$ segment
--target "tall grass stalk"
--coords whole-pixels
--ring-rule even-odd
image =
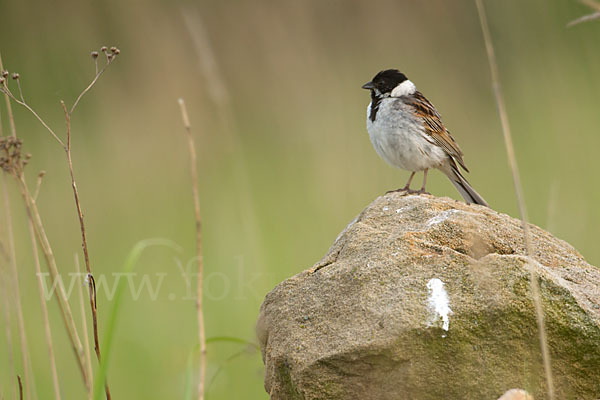
[[[16,177],[25,206],[27,217],[33,225],[35,234],[45,259],[51,279],[54,283],[58,279],[59,273],[55,257],[48,238],[46,234],[36,202],[30,193],[23,174]],[[89,388],[89,380],[86,372],[83,347],[76,328],[72,313],[64,287],[58,284],[55,297],[58,303],[62,318],[78,364],[83,380],[85,386]]]
[[[61,400],[60,388],[56,366],[54,349],[46,301],[45,302],[41,268],[39,258],[39,252],[32,220],[28,220],[28,225],[36,274],[40,299],[42,314],[42,319],[48,352],[48,361],[50,366],[50,370],[52,378],[54,393],[54,398],[57,400]]]
[[[5,276],[0,276],[0,285],[2,285],[1,289],[4,312],[5,333],[6,337],[7,345],[7,349],[8,369],[10,372],[9,381],[11,382],[10,386],[12,393],[12,398],[16,398],[16,389],[12,383],[16,378],[16,374],[15,370],[13,349],[12,342],[11,326],[10,311],[10,305],[8,293],[8,281],[3,277]]]
[[[17,380],[19,391],[19,399],[22,400],[24,399],[23,394],[24,390],[23,389],[22,380],[20,375],[17,375]]]
[[[80,94],[69,112],[65,103],[61,100],[61,105],[63,109],[67,127],[67,141],[65,149],[68,163],[72,187],[81,233],[85,264],[88,276],[89,296],[90,306],[93,324],[94,341],[96,354],[99,364],[101,361],[101,354],[98,329],[97,316],[96,290],[93,276],[91,271],[84,219],[78,190],[75,178],[72,160],[71,145],[71,118],[72,114],[83,95],[89,91],[97,81],[100,76],[111,62],[110,60],[101,71],[97,72],[95,77],[85,90]],[[110,388],[105,378],[105,391],[107,400],[111,400]]]
[[[87,321],[85,309],[85,299],[83,293],[83,285],[78,285],[79,300],[82,323],[82,327],[84,342],[85,356],[87,371],[90,381],[90,386],[87,391],[88,393],[88,400],[91,400],[93,397],[93,378],[92,359],[90,349],[89,337],[89,333],[87,325]],[[76,268],[77,273],[81,275],[81,270],[78,256],[76,253],[74,256],[74,261]]]
[[[196,305],[199,337],[200,357],[200,364],[198,388],[198,399],[203,400],[205,396],[206,362],[206,343],[204,319],[203,304],[203,262],[202,239],[202,229],[198,183],[197,162],[194,139],[191,130],[191,126],[186,106],[184,101],[181,97],[178,101],[181,111],[183,123],[185,128],[190,156],[190,168],[195,216],[196,238],[197,285],[197,292]]]
[[[33,373],[31,368],[29,351],[24,322],[19,284],[18,271],[16,261],[16,253],[13,230],[10,201],[8,195],[8,190],[4,190],[3,193],[4,200],[3,204],[5,215],[8,246],[8,252],[10,271],[10,277],[16,314],[21,354],[23,365],[24,375],[26,388],[25,395],[28,400],[35,396],[34,382]],[[2,172],[2,183],[4,188],[7,189],[6,173]]]
[[[250,185],[251,180],[249,174],[248,162],[239,136],[239,132],[232,103],[232,97],[226,81],[223,76],[221,67],[211,41],[199,12],[191,7],[185,7],[181,9],[183,21],[193,43],[199,66],[200,71],[210,99],[215,104],[220,127],[220,133],[225,142],[224,146],[231,157],[232,168],[235,184],[238,189],[236,196],[243,220],[244,227],[248,229],[247,240],[249,249],[253,249],[257,258],[257,265],[262,266],[266,265],[259,222],[257,216],[255,202]]]
[[[526,257],[531,260],[534,254],[526,207],[517,162],[515,155],[511,132],[505,105],[501,89],[497,64],[488,24],[482,0],[475,0],[478,12],[490,68],[492,84],[501,124],[506,150],[518,203],[524,234]],[[554,388],[550,357],[547,340],[538,279],[533,262],[529,260],[527,264],[530,273],[531,289],[535,308],[539,337],[543,360],[548,396],[550,400],[554,400]]]
[[[567,24],[567,28],[580,24],[580,23],[592,21],[600,19],[600,2],[593,0],[581,0],[581,2],[596,12],[590,13],[592,14],[585,15],[572,21]]]
[[[32,393],[35,393],[33,379],[33,375],[30,363],[30,357],[28,348],[24,323],[19,285],[18,272],[16,264],[16,251],[15,246],[10,203],[6,178],[6,174],[2,172],[2,180],[4,203],[3,203],[5,215],[8,246],[8,264],[10,265],[11,285],[14,292],[14,302],[16,310],[17,324],[19,335],[22,359],[27,391],[27,399],[31,399]],[[16,129],[9,96],[5,94],[7,113],[10,122],[11,136],[16,138]],[[1,55],[0,56],[0,71],[4,71]],[[0,131],[0,137],[4,133]]]

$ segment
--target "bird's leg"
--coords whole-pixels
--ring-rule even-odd
[[[417,172],[412,172],[404,188],[401,190],[410,191],[410,185],[413,178],[416,173]]]
[[[428,169],[426,169],[424,170],[424,174],[423,183],[421,189],[417,191],[414,191],[414,193],[419,194],[430,194],[425,190],[426,186],[426,181],[427,177]]]
[[[405,187],[398,189],[386,192],[386,194],[394,192],[403,192],[403,191],[411,193],[412,192],[410,189],[410,185],[413,178],[416,173],[417,172],[412,172],[405,186]]]

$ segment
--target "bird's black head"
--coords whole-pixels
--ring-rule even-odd
[[[391,93],[394,88],[395,88],[400,84],[408,79],[404,74],[399,71],[395,69],[388,69],[380,72],[369,82],[363,85],[362,88],[378,92],[381,94]]]

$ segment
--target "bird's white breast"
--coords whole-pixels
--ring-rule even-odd
[[[401,99],[389,97],[382,100],[374,122],[369,118],[372,104],[367,107],[367,129],[372,143],[379,156],[392,166],[411,171],[418,171],[439,166],[447,160],[448,156],[444,150],[433,142],[425,132],[423,121],[414,115],[408,106]]]

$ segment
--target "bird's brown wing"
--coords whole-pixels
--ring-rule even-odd
[[[421,92],[417,91],[413,95],[407,96],[405,103],[411,106],[415,115],[423,120],[425,130],[434,143],[441,147],[463,167],[467,172],[469,171],[463,160],[463,153],[454,139],[442,123],[440,115],[435,108]]]

